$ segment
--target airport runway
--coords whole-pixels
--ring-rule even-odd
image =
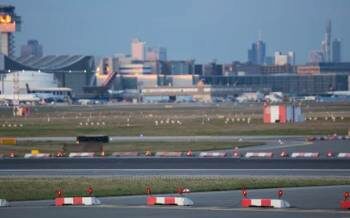
[[[0,159],[0,176],[177,176],[175,175],[184,176],[317,176],[333,176],[346,177],[350,176],[349,160],[331,159],[318,159],[314,160],[310,159],[245,159],[223,158],[153,158],[61,158],[39,159]]]
[[[36,159],[25,159],[21,158],[11,159],[0,159],[0,169],[6,170],[13,169],[95,169],[349,169],[349,160],[343,159],[245,159],[223,158],[190,158],[186,157],[174,158],[138,157],[140,158],[58,158]]]
[[[315,178],[324,177],[332,178],[339,177],[343,178],[345,177],[350,178],[350,169],[31,169],[15,170],[11,169],[3,170],[0,170],[0,177],[54,177],[114,177],[153,176],[189,177],[227,177],[231,178],[254,177],[292,177]]]
[[[349,190],[350,186],[327,186],[325,187],[313,187],[291,188],[283,189],[285,194],[283,198],[289,202],[293,208],[277,209],[241,208],[240,204],[241,196],[240,191],[192,193],[186,196],[193,200],[195,205],[190,207],[149,206],[145,206],[146,196],[136,196],[114,197],[100,198],[102,205],[91,207],[53,207],[53,200],[47,201],[11,202],[12,207],[6,208],[0,208],[0,217],[11,217],[16,218],[25,216],[29,218],[34,218],[49,217],[53,218],[70,217],[84,217],[88,218],[103,217],[191,217],[257,217],[285,217],[289,218],[300,217],[350,217],[350,211],[343,210],[339,209],[339,202],[342,198],[343,192]],[[248,197],[253,198],[276,198],[276,193],[277,189],[264,189],[262,190],[248,190]]]
[[[114,142],[140,141],[153,142],[189,142],[212,141],[224,141],[231,142],[239,140],[253,140],[257,141],[264,140],[276,140],[280,139],[291,140],[301,140],[301,141],[305,140],[305,136],[285,136],[280,136],[141,136],[110,136],[111,141]],[[75,136],[69,136],[65,137],[17,137],[17,141],[52,141],[69,142],[73,142],[77,139]]]

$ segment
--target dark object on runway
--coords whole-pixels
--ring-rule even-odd
[[[86,142],[94,142],[109,143],[109,136],[77,136],[77,140],[76,138],[77,143]]]

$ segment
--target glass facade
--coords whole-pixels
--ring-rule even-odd
[[[224,86],[245,87],[264,88],[268,88],[275,92],[279,91],[281,92],[298,95],[308,95],[321,94],[330,91],[343,91],[348,90],[348,75],[342,74],[326,74],[321,75],[282,75],[266,76],[262,75],[246,76],[207,76],[202,78],[206,84],[216,86]]]

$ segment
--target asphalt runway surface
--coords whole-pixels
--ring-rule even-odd
[[[224,158],[189,158],[185,157],[173,158],[157,158],[153,157],[147,158],[140,158],[58,158],[36,159],[25,159],[21,158],[13,159],[0,159],[0,169],[74,169],[349,169],[350,165],[348,159],[246,159]]]
[[[306,136],[110,136],[110,140],[113,142],[122,141],[124,142],[129,141],[136,141],[159,142],[194,142],[199,141],[197,142],[204,141],[226,141],[230,142],[240,140],[276,140],[280,139],[291,140],[304,140]],[[71,142],[75,141],[77,137],[71,136],[64,137],[17,137],[17,141],[52,141]]]
[[[350,176],[349,160],[331,159],[319,159],[315,160],[303,159],[269,159],[265,160],[261,159],[245,159],[223,158],[52,158],[48,159],[0,159],[0,176],[176,176],[259,176],[335,176],[346,177]]]
[[[170,158],[148,157],[125,157],[113,158],[109,157],[93,158],[61,158],[39,159],[26,159],[22,158],[8,159],[0,159],[0,176],[94,176],[98,177],[109,176],[302,176],[331,177],[333,176],[346,177],[350,176],[350,159],[325,158],[325,154],[329,151],[335,152],[350,152],[350,140],[316,141],[308,144],[293,137],[291,138],[285,138],[282,144],[279,144],[277,139],[268,138],[268,143],[264,145],[248,147],[240,149],[241,153],[252,151],[274,152],[276,158],[270,159],[235,159],[231,157],[221,158],[206,158],[192,157]],[[281,158],[278,156],[281,151],[292,152],[321,152],[321,158],[317,159],[301,159]],[[233,150],[227,150],[230,154]]]
[[[240,191],[209,192],[197,193],[192,193],[185,196],[194,201],[194,206],[188,207],[164,206],[146,206],[146,196],[135,196],[113,197],[99,198],[102,204],[97,206],[87,207],[74,207],[70,206],[64,207],[53,207],[53,200],[43,201],[11,202],[11,207],[5,208],[0,208],[0,217],[12,217],[16,218],[25,216],[30,218],[35,217],[39,218],[44,217],[58,218],[65,217],[85,217],[87,218],[102,217],[201,217],[285,217],[289,218],[296,217],[350,217],[350,211],[339,209],[339,202],[342,198],[343,192],[350,190],[350,186],[328,186],[324,187],[313,187],[291,188],[283,189],[285,194],[283,198],[291,204],[292,208],[280,209],[246,208],[241,208],[240,201],[242,198]],[[264,189],[260,190],[248,190],[248,198],[276,198],[276,193],[278,189]]]
[[[0,170],[0,177],[7,177],[11,176],[18,177],[79,177],[83,176],[86,177],[122,177],[126,176],[130,177],[135,176],[161,176],[184,177],[241,177],[285,177],[294,177],[312,178],[316,177],[329,178],[342,177],[340,178],[349,177],[350,179],[350,169],[60,169],[36,169],[38,170],[30,169],[28,170]]]

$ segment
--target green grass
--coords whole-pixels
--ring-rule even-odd
[[[334,178],[324,178],[320,179],[316,178],[232,178],[210,177],[206,178],[200,177],[133,177],[111,178],[87,178],[83,177],[75,178],[29,178],[25,177],[21,178],[14,177],[12,178],[0,178],[0,198],[10,200],[28,200],[53,199],[55,195],[55,190],[63,188],[65,196],[78,196],[85,195],[86,188],[91,185],[95,189],[94,196],[111,196],[134,195],[140,195],[145,193],[146,186],[151,186],[154,194],[167,193],[174,193],[177,187],[184,187],[189,188],[192,192],[209,191],[215,191],[234,190],[241,189],[243,186],[249,189],[266,188],[275,188],[292,187],[311,186],[334,185],[350,185],[350,179]]]
[[[218,150],[231,149],[236,146],[241,148],[250,146],[261,145],[265,143],[259,142],[239,142],[234,142],[116,142],[108,143],[103,145],[106,156],[114,152],[125,152],[129,151],[144,152],[147,150],[154,152],[161,151],[177,151],[186,152],[190,149],[193,151],[199,151]],[[31,142],[33,141],[23,142],[22,141],[17,143],[17,145],[0,145],[0,153],[7,154],[10,152],[14,152],[18,155],[22,155],[25,153],[30,153],[32,149],[37,149],[43,153],[56,153],[57,151],[61,151],[63,147],[63,143],[55,142]]]
[[[318,117],[318,120],[308,121],[297,124],[262,124],[262,105],[230,106],[224,106],[218,107],[214,106],[198,107],[182,107],[166,108],[162,105],[117,107],[102,106],[80,107],[35,107],[31,116],[25,118],[21,117],[12,117],[9,109],[0,108],[0,136],[13,136],[17,137],[36,136],[73,136],[91,134],[100,134],[122,136],[138,136],[142,134],[146,136],[163,136],[167,135],[171,136],[192,135],[324,135],[336,133],[340,135],[347,134],[350,120],[350,104],[321,105],[313,105],[303,108],[307,117]],[[336,122],[332,122],[331,119],[325,120],[324,118],[331,115],[337,117]],[[246,122],[249,117],[251,122]],[[158,126],[154,123],[158,121]],[[224,122],[229,119],[228,123]],[[236,121],[239,117],[240,121]],[[169,119],[169,123],[165,122]],[[163,124],[159,123],[163,120]],[[16,127],[12,127],[15,123]]]

